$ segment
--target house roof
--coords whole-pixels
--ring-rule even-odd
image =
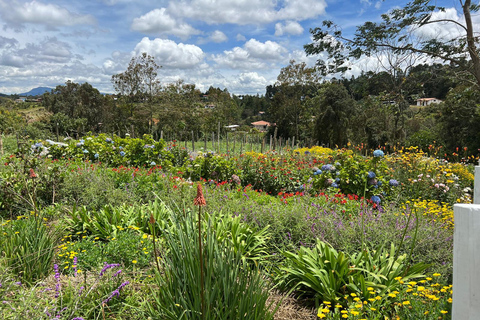
[[[251,123],[252,125],[257,126],[270,126],[270,123],[262,120],[263,121],[259,121]]]

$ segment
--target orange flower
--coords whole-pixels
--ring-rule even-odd
[[[204,197],[202,188],[201,184],[198,184],[197,187],[197,195],[195,199],[194,200],[194,205],[199,206],[205,206],[206,204],[205,198]]]
[[[29,173],[29,177],[32,178],[36,178],[37,176],[33,169],[31,168],[30,167]]]

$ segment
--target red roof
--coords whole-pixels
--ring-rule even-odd
[[[252,125],[257,126],[270,126],[270,123],[262,120],[263,121],[259,121],[251,123]]]

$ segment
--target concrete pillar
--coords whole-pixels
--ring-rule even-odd
[[[454,229],[453,268],[453,293],[452,320],[475,320],[480,319],[480,218],[480,166],[476,166],[475,171],[474,204],[454,204],[454,220],[455,224]]]

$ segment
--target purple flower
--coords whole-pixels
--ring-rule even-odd
[[[374,172],[370,171],[369,171],[367,175],[368,179],[373,179],[377,176],[376,175]]]
[[[59,269],[57,264],[54,264],[55,276],[56,281],[55,294],[55,298],[58,298],[60,295],[60,276]]]
[[[104,275],[104,274],[108,269],[115,268],[120,266],[120,264],[109,264],[105,262],[104,261],[104,266],[99,274],[100,277]]]
[[[109,297],[103,301],[103,304],[108,304],[108,303],[112,298],[116,296],[119,297],[120,295],[120,290],[124,287],[129,284],[129,281],[127,281],[123,283],[109,295]]]
[[[76,277],[77,271],[77,267],[78,259],[76,255],[73,260],[73,269]]]

